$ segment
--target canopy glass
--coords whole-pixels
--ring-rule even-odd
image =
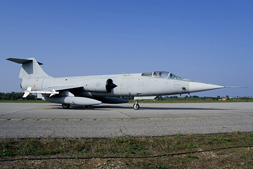
[[[142,76],[154,77],[161,78],[176,79],[182,79],[182,78],[173,74],[169,72],[163,71],[153,71],[155,72],[150,72],[142,73]]]

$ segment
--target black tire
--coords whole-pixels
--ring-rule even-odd
[[[71,104],[62,104],[63,109],[69,109],[70,105]]]
[[[140,108],[139,104],[134,104],[133,106],[134,110],[138,110]]]

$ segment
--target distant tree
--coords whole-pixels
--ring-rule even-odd
[[[176,98],[177,100],[178,96],[172,96],[169,98]]]
[[[5,96],[5,93],[0,93],[0,100],[3,100]]]
[[[10,93],[0,93],[0,100],[16,100],[23,99],[23,97],[22,99],[23,93],[21,92],[12,92]],[[36,96],[31,94],[26,97],[28,98],[24,98],[27,100],[36,100]]]
[[[27,96],[27,100],[36,100],[37,97],[35,95],[29,94],[31,95]],[[23,95],[23,94],[22,93],[22,95]]]

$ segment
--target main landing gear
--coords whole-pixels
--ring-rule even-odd
[[[133,106],[134,110],[138,110],[140,107],[138,103],[138,101],[137,99]]]
[[[70,104],[62,104],[63,109],[68,109],[70,106]]]

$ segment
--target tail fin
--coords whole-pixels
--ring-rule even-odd
[[[46,74],[40,66],[42,63],[36,61],[35,58],[20,59],[16,58],[8,58],[7,60],[17,63],[22,64],[21,70],[20,71],[19,78],[25,79],[26,78],[50,78],[50,76]]]

